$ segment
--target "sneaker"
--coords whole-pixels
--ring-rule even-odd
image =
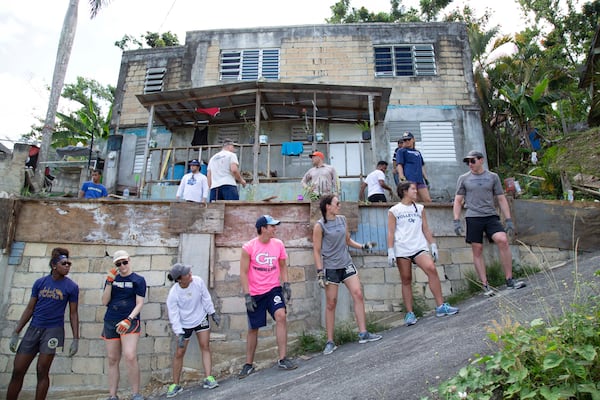
[[[459,308],[453,307],[447,303],[443,303],[442,305],[436,308],[436,316],[439,317],[450,315],[453,315],[459,312]]]
[[[506,283],[507,289],[519,289],[527,286],[525,282],[521,281],[516,281],[512,278],[508,279],[507,278]]]
[[[487,285],[483,285],[483,292],[484,296],[491,297],[495,295],[495,293],[490,287],[490,286],[486,284]]]
[[[416,316],[415,316],[414,312],[409,312],[405,314],[404,321],[406,326],[410,326],[416,324],[417,320]]]
[[[244,364],[244,365],[238,376],[239,379],[242,379],[248,376],[254,372],[255,371],[255,367],[251,364]]]
[[[292,370],[297,368],[297,365],[292,361],[286,357],[278,361],[278,368],[284,370]]]
[[[141,394],[137,393],[135,393],[131,398],[131,400],[145,400],[145,399]]]
[[[203,388],[208,389],[213,389],[219,386],[218,382],[217,382],[213,376],[208,376],[203,382]]]
[[[174,397],[183,390],[183,387],[177,384],[171,384],[168,389],[166,397],[169,398]]]
[[[371,333],[367,331],[366,332],[360,333],[359,334],[359,343],[362,344],[379,340],[383,337],[380,335]]]
[[[330,341],[329,340],[326,344],[326,345],[323,352],[324,355],[328,355],[330,354],[337,349],[337,347],[334,342]]]

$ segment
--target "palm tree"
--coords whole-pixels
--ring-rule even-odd
[[[58,105],[64,82],[75,36],[76,31],[79,0],[69,0],[69,2],[62,29],[59,41],[48,107],[44,124],[42,131],[42,141],[39,155],[38,164],[47,161],[55,125],[55,121]],[[90,15],[92,19],[96,16],[100,9],[111,0],[88,0],[90,4]],[[44,176],[44,168],[37,168],[36,179],[37,186],[41,188]]]

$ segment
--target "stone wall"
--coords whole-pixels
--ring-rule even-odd
[[[322,329],[323,294],[316,284],[310,233],[316,213],[309,203],[236,203],[212,204],[206,209],[193,210],[186,221],[177,221],[177,212],[183,203],[137,201],[29,200],[20,202],[14,243],[23,245],[22,252],[17,245],[0,258],[2,291],[0,351],[0,389],[5,390],[9,382],[13,359],[8,347],[11,332],[27,304],[34,281],[48,272],[48,261],[53,247],[64,246],[70,250],[73,263],[70,276],[80,287],[81,340],[78,354],[73,359],[59,352],[51,369],[51,394],[60,397],[61,392],[80,390],[105,390],[107,370],[104,344],[100,336],[105,308],[101,304],[101,293],[106,271],[112,266],[110,254],[121,248],[131,253],[133,269],[145,277],[149,288],[142,314],[142,332],[138,351],[142,373],[142,384],[146,385],[153,379],[169,381],[171,372],[171,360],[175,343],[168,321],[165,302],[170,285],[165,275],[172,264],[182,259],[182,232],[211,231],[213,255],[203,254],[211,260],[206,269],[193,270],[207,281],[217,310],[222,316],[222,323],[212,331],[213,371],[217,376],[236,372],[244,361],[247,323],[243,298],[239,282],[239,262],[241,245],[256,234],[254,223],[258,215],[268,213],[283,221],[276,234],[285,242],[289,257],[289,273],[293,294],[288,316],[290,341],[303,332]],[[377,238],[381,248],[370,254],[358,253],[352,257],[358,267],[364,290],[367,312],[378,315],[399,310],[401,296],[398,270],[388,267],[384,240]],[[438,268],[445,297],[464,288],[466,272],[473,270],[471,252],[462,239],[450,233],[451,208],[449,204],[436,206],[429,215],[430,226],[435,230],[440,253]],[[513,253],[515,260],[538,262],[543,258],[553,261],[568,258],[571,252],[552,249],[515,247]],[[266,328],[261,329],[256,361],[260,365],[272,363],[276,358],[274,327],[270,322]],[[197,348],[191,347],[186,356],[186,379],[203,374]],[[424,273],[414,269],[414,294],[423,296],[432,308],[433,304]],[[353,320],[352,307],[345,290],[341,290],[337,313],[338,320]],[[358,227],[360,216],[367,212],[386,213],[386,208],[360,207],[349,204],[346,210]],[[31,367],[23,389],[29,392],[35,388],[35,368]],[[127,391],[126,369],[122,366],[121,389]],[[487,260],[497,259],[494,247],[487,246]],[[360,227],[353,235],[358,241],[367,237]],[[70,328],[66,323],[66,349],[70,344]],[[214,219],[220,212],[223,217]]]

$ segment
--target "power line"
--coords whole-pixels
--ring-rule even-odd
[[[159,28],[159,32],[160,32],[166,21],[175,5],[175,4],[177,1],[178,0],[173,0],[173,2],[170,8],[165,16],[165,17]]]

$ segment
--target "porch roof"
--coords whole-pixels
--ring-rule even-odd
[[[246,118],[254,123],[257,111],[261,114],[260,120],[307,120],[311,124],[318,122],[370,122],[369,99],[372,99],[373,118],[375,122],[383,121],[388,105],[391,88],[372,86],[331,85],[249,81],[194,88],[184,89],[137,95],[141,104],[148,109],[154,106],[154,118],[170,130],[207,122],[213,125],[238,124],[244,122],[239,111],[246,110]],[[196,111],[197,108],[212,108],[219,107],[220,113],[213,117]]]

